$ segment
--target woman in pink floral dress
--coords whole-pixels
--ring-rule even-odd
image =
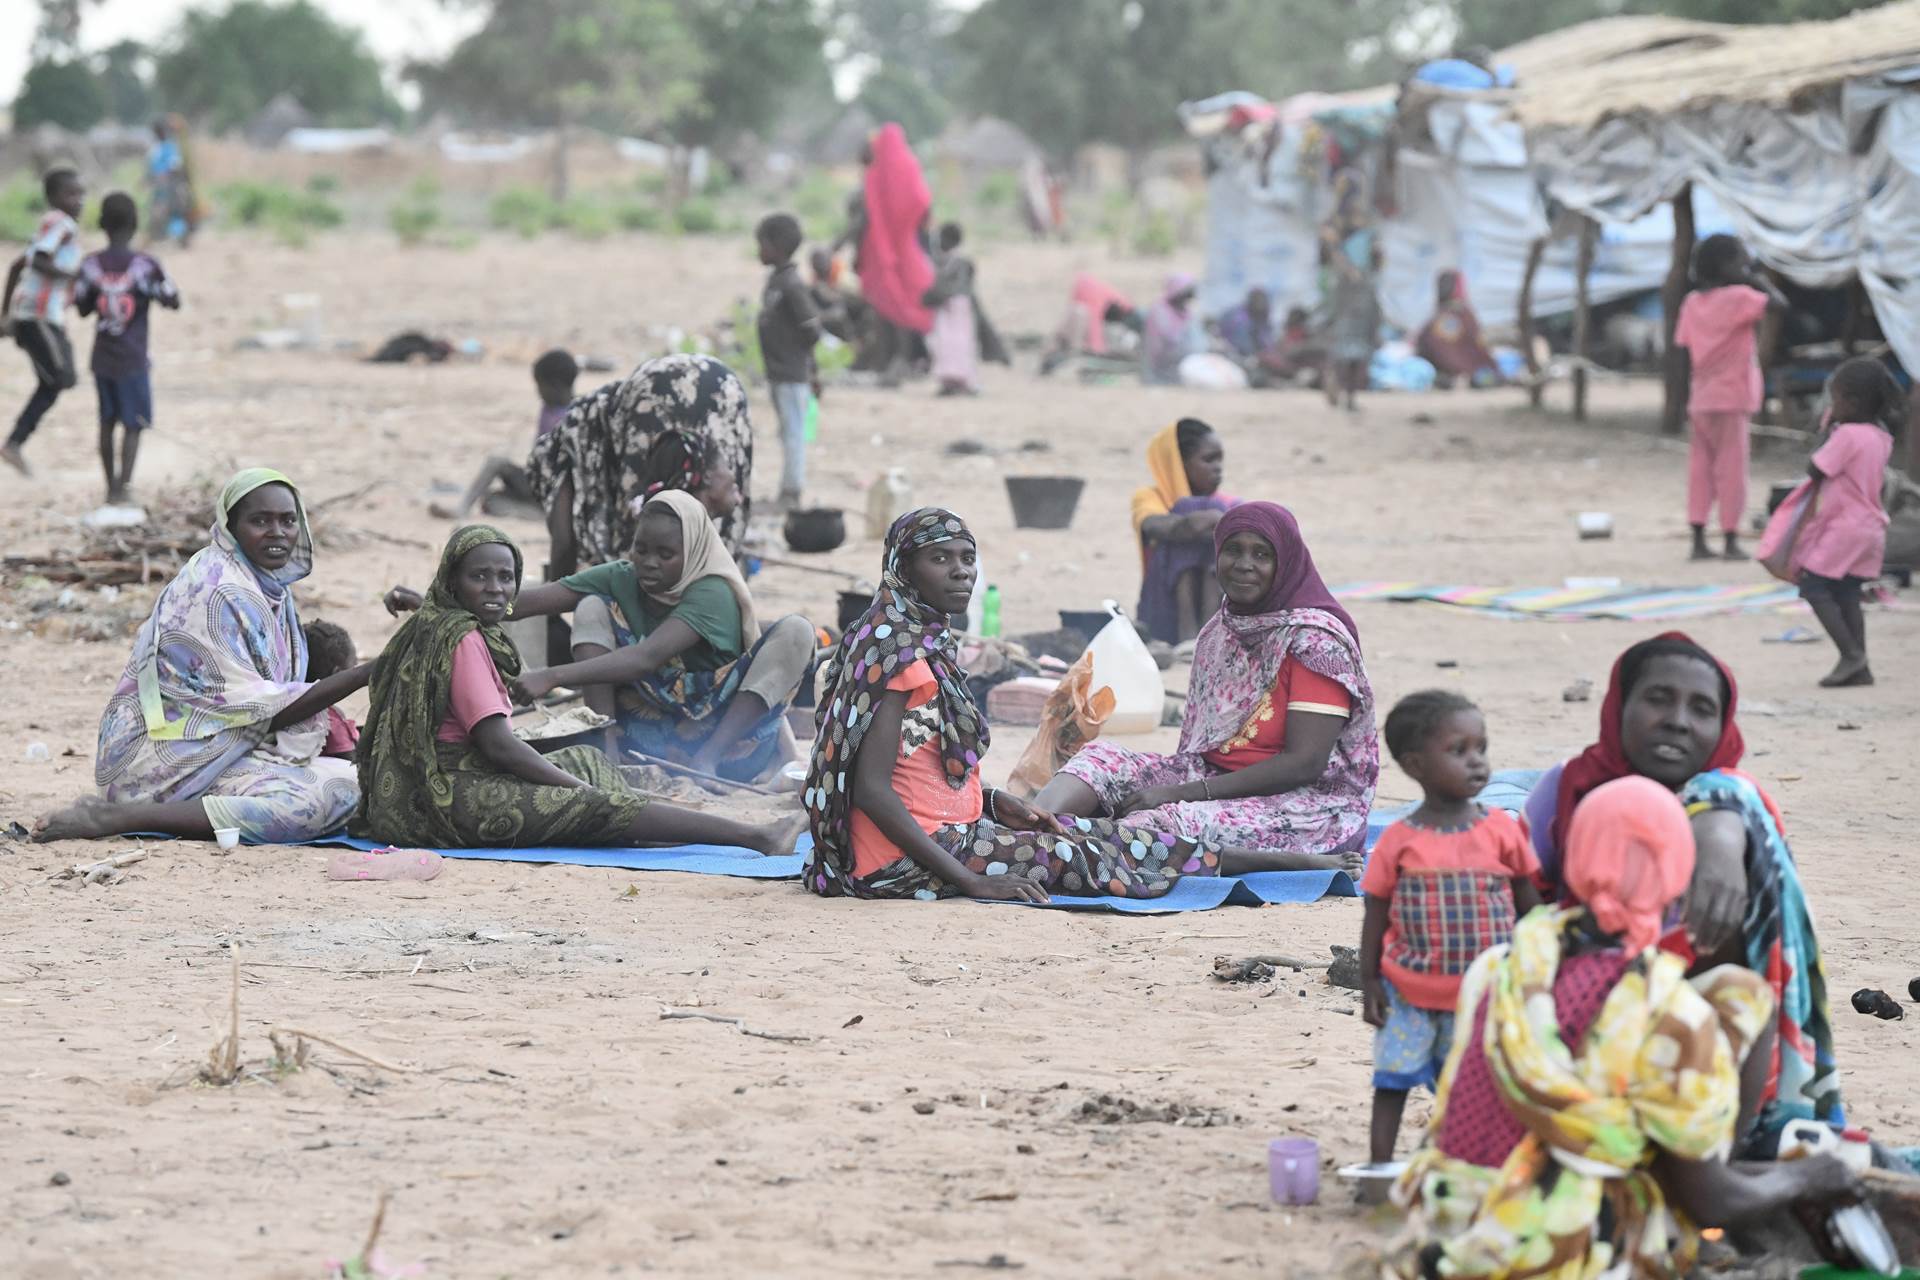
[[[1236,506],[1216,528],[1217,574],[1226,599],[1197,639],[1180,747],[1172,756],[1136,751],[1105,742],[1091,742],[1043,788],[1034,803],[1045,812],[1121,818],[1192,838],[1296,856],[1299,869],[1358,869],[1379,768],[1373,699],[1352,619],[1326,589],[1290,511],[1268,501]]]

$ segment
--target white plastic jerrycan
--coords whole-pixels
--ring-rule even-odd
[[[1088,646],[1092,659],[1090,689],[1096,692],[1103,687],[1111,688],[1115,697],[1115,708],[1101,728],[1101,737],[1147,733],[1160,727],[1166,691],[1161,672],[1131,621],[1122,614],[1115,601],[1110,599],[1103,602],[1110,619]]]
[[[907,473],[903,468],[891,467],[869,487],[866,514],[868,539],[884,540],[893,522],[900,516],[914,509],[912,488]]]

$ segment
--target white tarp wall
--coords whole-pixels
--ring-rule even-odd
[[[1382,303],[1389,322],[1414,331],[1433,314],[1435,277],[1441,269],[1460,268],[1483,326],[1514,326],[1528,247],[1548,228],[1524,134],[1491,103],[1448,100],[1429,109],[1437,154],[1401,149],[1397,165],[1396,215],[1379,226],[1384,256]],[[1266,287],[1278,313],[1296,305],[1312,309],[1319,300],[1318,225],[1325,212],[1326,191],[1301,175],[1298,128],[1290,125],[1270,152],[1254,152],[1238,138],[1220,137],[1211,144],[1217,168],[1209,183],[1207,263],[1201,296],[1202,311],[1214,316],[1240,302],[1252,286]],[[1589,288],[1596,304],[1660,287],[1668,271],[1672,233],[1671,211],[1654,200],[1640,218],[1604,225]],[[1550,247],[1535,278],[1533,304],[1536,316],[1571,311],[1574,301],[1576,244],[1565,240]],[[1695,208],[1704,232],[1722,228],[1712,201],[1701,198]]]
[[[1757,258],[1797,283],[1812,287],[1838,286],[1859,274],[1890,344],[1906,368],[1920,371],[1920,100],[1909,84],[1920,77],[1919,71],[1849,83],[1818,108],[1796,113],[1726,103],[1658,121],[1614,120],[1585,132],[1543,130],[1533,137],[1532,155],[1553,198],[1609,222],[1636,219],[1693,181],[1696,210],[1712,200]]]

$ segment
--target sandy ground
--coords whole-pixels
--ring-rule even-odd
[[[47,873],[128,843],[0,846],[0,1273],[42,1277],[200,1273],[308,1277],[359,1247],[381,1191],[392,1190],[383,1249],[436,1275],[955,1275],[998,1254],[1039,1276],[1271,1276],[1329,1267],[1382,1233],[1335,1188],[1305,1212],[1270,1205],[1263,1166],[1270,1137],[1315,1135],[1331,1167],[1363,1158],[1370,1043],[1351,996],[1294,976],[1270,987],[1223,987],[1208,975],[1215,954],[1282,950],[1311,957],[1359,935],[1357,902],[1152,918],[818,900],[790,885],[560,867],[459,863],[429,885],[330,884],[314,850],[166,845],[112,888],[50,888]],[[1029,358],[974,402],[933,401],[927,389],[830,394],[813,486],[823,500],[860,510],[861,488],[886,463],[907,466],[920,499],[953,505],[974,523],[1011,632],[1052,626],[1052,611],[1138,590],[1125,513],[1147,436],[1179,414],[1204,414],[1226,437],[1231,491],[1291,504],[1329,581],[1387,577],[1538,585],[1584,574],[1663,584],[1750,580],[1756,569],[1684,562],[1683,452],[1625,425],[1649,416],[1650,388],[1602,385],[1593,427],[1526,413],[1517,393],[1371,398],[1350,418],[1303,392],[1216,398],[1034,379]],[[401,251],[371,235],[293,251],[220,236],[173,260],[190,309],[155,319],[159,419],[138,478],[148,488],[245,463],[283,467],[317,499],[380,482],[335,519],[395,539],[327,553],[300,592],[303,612],[344,620],[371,653],[389,632],[380,589],[427,578],[447,528],[423,512],[432,482],[463,483],[484,452],[523,448],[535,409],[526,362],[553,342],[627,359],[647,347],[649,327],[703,320],[758,287],[747,247],[718,241],[483,242],[476,249]],[[1916,615],[1874,612],[1877,690],[1819,691],[1827,649],[1762,643],[1800,618],[1707,619],[1690,629],[1737,667],[1752,768],[1784,803],[1823,934],[1849,1109],[1888,1141],[1920,1142],[1918,1024],[1865,1021],[1844,1000],[1862,984],[1898,993],[1919,968],[1900,853],[1909,836]],[[1652,627],[1503,622],[1423,606],[1357,606],[1381,703],[1433,683],[1462,688],[1487,709],[1499,766],[1542,766],[1591,741],[1596,706],[1559,697]],[[59,640],[0,632],[0,818],[24,820],[90,785],[96,722],[127,645]],[[41,548],[98,498],[90,393],[64,399],[31,450],[43,484],[0,476],[5,546]],[[319,293],[330,333],[370,343],[411,324],[488,344],[485,362],[432,368],[367,367],[340,355],[237,353],[288,290]],[[1144,292],[1162,267],[1010,245],[982,253],[985,294],[1010,332],[1050,328],[1074,268],[1091,264]],[[1016,533],[996,474],[1003,468],[1091,477],[1072,533]],[[241,945],[243,1056],[261,1070],[233,1088],[181,1087],[225,1026],[231,941]],[[307,1028],[416,1070],[366,1070],[338,1050],[277,1081],[264,1068],[272,1025]],[[769,568],[760,612],[833,613],[831,579]],[[745,1037],[712,1022],[659,1020],[662,1005],[693,1007],[808,1043]],[[1184,1109],[1218,1124],[1130,1122],[1105,1098]],[[1616,513],[1614,541],[1577,542],[1572,519],[1588,508]],[[761,495],[778,476],[772,416],[759,401]],[[871,576],[878,554],[857,537],[825,562]],[[0,359],[0,404],[25,397],[22,361]],[[942,458],[957,435],[987,441],[998,457]],[[1024,735],[1003,732],[987,773],[1010,768]],[[1756,479],[1791,477],[1797,458],[1766,456]],[[1407,781],[1389,771],[1382,797],[1411,798]],[[0,599],[0,618],[23,617],[18,593]],[[540,563],[537,527],[512,524]]]

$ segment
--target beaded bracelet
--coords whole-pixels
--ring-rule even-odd
[[[998,819],[996,803],[997,789],[988,789],[984,796],[987,815],[990,821],[999,826],[1001,821]]]
[[[1203,793],[1206,801],[1211,802],[1214,798],[1211,791],[1211,778],[1203,778]]]

